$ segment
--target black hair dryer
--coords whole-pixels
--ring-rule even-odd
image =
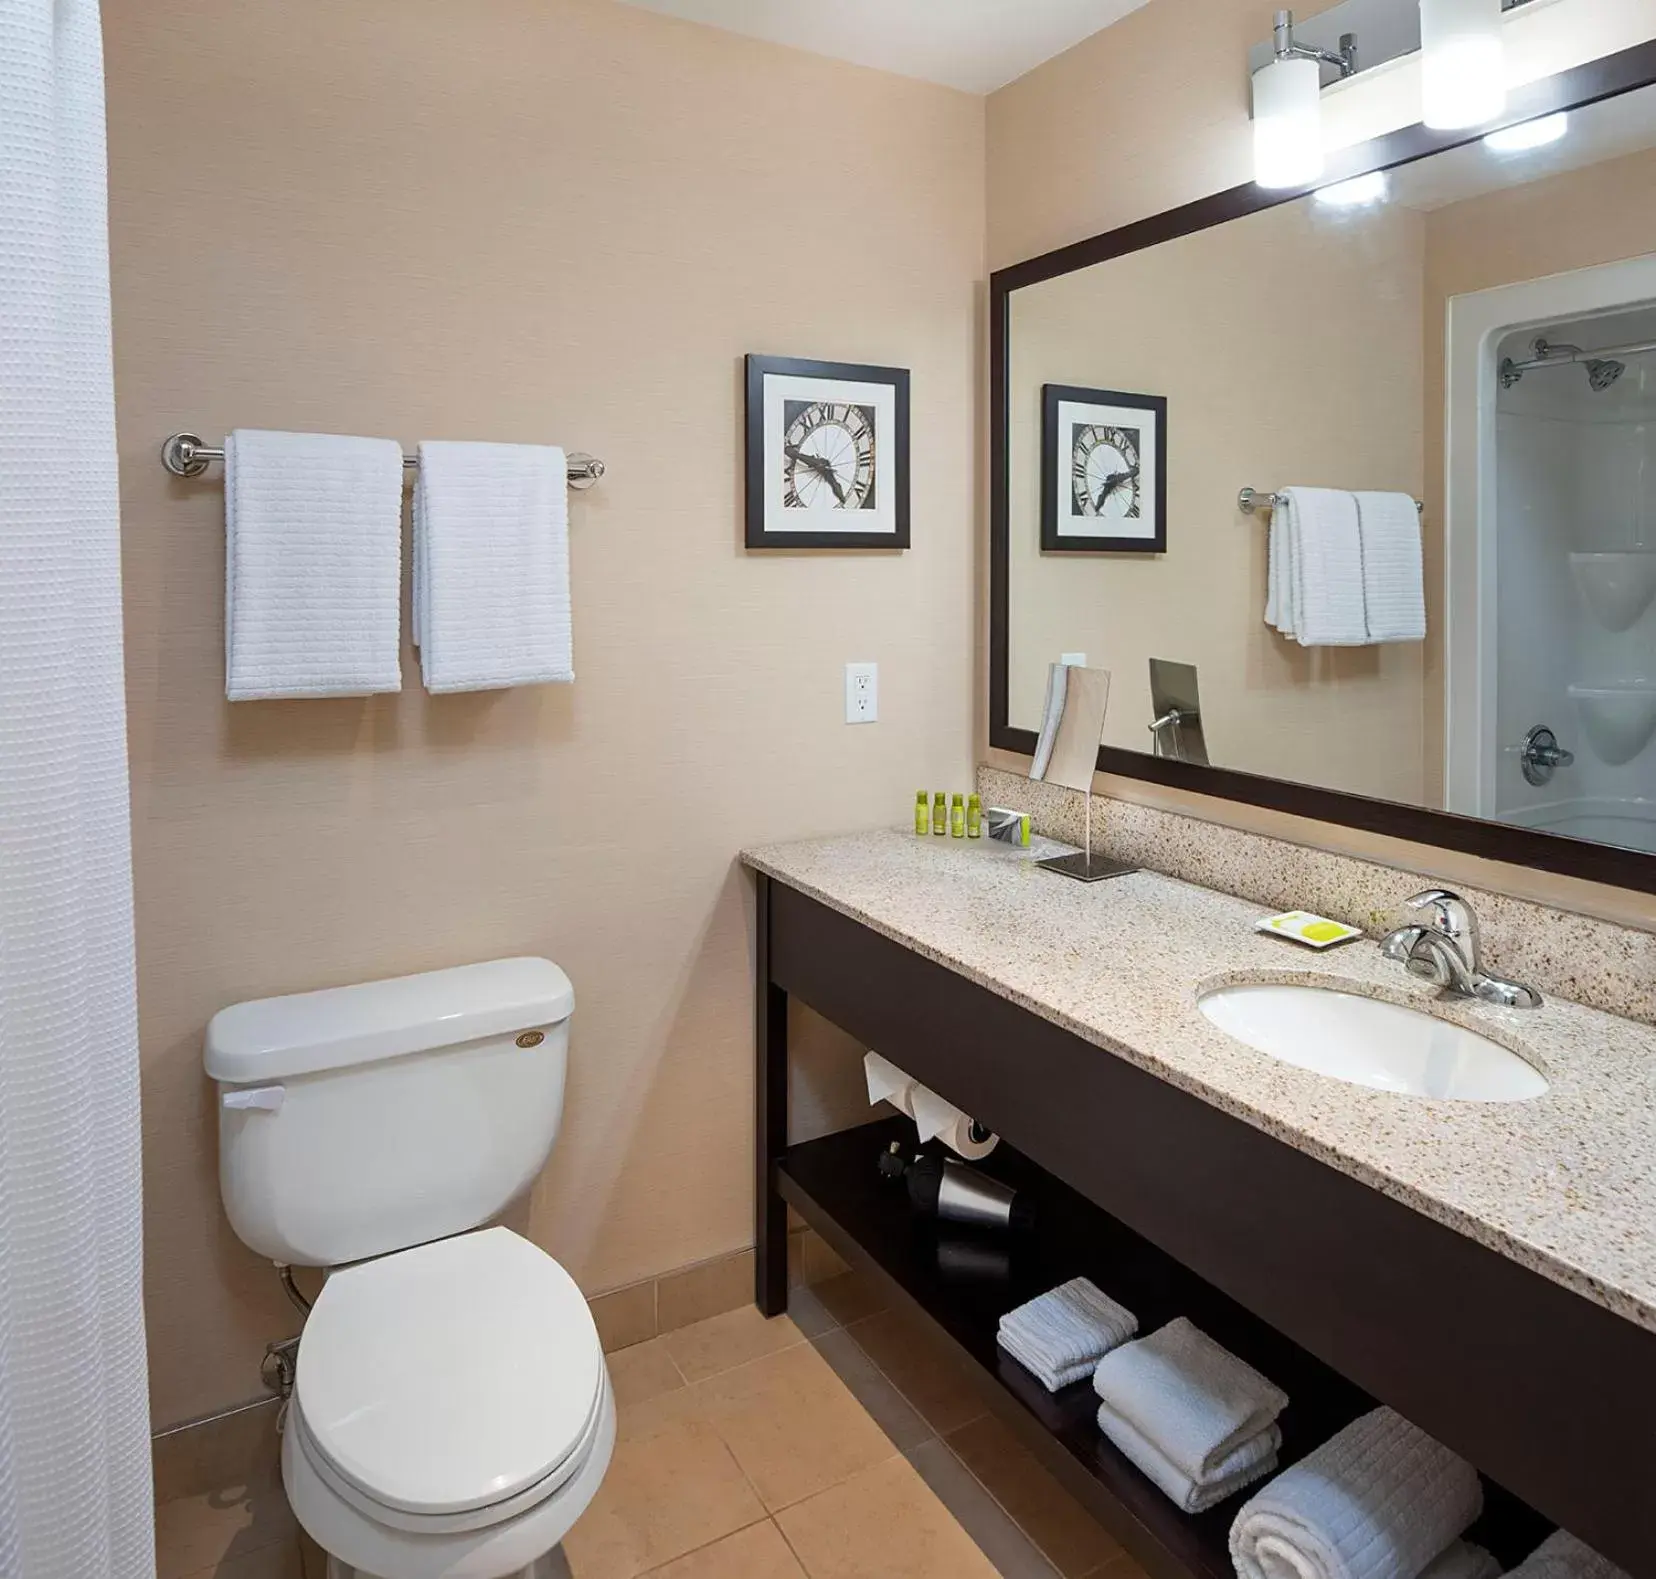
[[[905,1162],[901,1142],[894,1142],[879,1158],[878,1166],[881,1177],[893,1181],[906,1181],[910,1201],[918,1211],[961,1225],[1002,1230],[1028,1230],[1034,1223],[1033,1203],[1009,1186],[953,1158],[922,1154]]]

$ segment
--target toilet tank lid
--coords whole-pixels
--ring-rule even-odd
[[[205,1072],[217,1081],[238,1084],[284,1078],[360,1064],[556,1024],[570,1018],[574,1004],[573,987],[563,969],[545,958],[524,957],[497,960],[379,981],[239,1003],[218,1011],[207,1026]]]

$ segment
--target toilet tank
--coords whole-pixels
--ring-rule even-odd
[[[251,1249],[280,1263],[329,1267],[406,1248],[485,1224],[528,1187],[548,1159],[562,1116],[573,988],[563,970],[544,958],[513,958],[356,985],[236,1004],[215,1014],[206,1033],[205,1071],[217,1083],[221,1193],[231,1226]]]

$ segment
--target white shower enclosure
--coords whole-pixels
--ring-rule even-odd
[[[1450,307],[1448,431],[1448,624],[1445,795],[1447,809],[1656,854],[1656,352],[1616,350],[1656,343],[1656,258],[1458,297]],[[1564,754],[1547,772],[1546,747],[1554,739]]]

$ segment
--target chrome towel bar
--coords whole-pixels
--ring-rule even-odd
[[[175,433],[167,438],[161,446],[160,458],[167,471],[177,477],[192,478],[201,475],[211,463],[224,461],[224,448],[208,446],[199,436],[189,433]],[[604,461],[583,452],[573,451],[567,454],[568,482],[571,489],[582,490],[590,488],[605,475]],[[404,469],[418,469],[418,456],[404,454],[403,461]]]
[[[1239,492],[1237,501],[1239,510],[1245,515],[1252,515],[1273,510],[1285,501],[1282,493],[1258,491],[1251,487],[1243,487]],[[1424,514],[1424,502],[1418,499],[1414,501],[1417,513]]]

